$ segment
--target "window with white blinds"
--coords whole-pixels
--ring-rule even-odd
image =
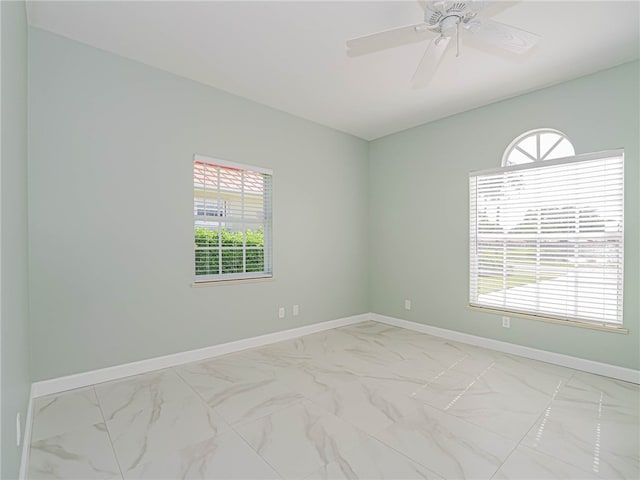
[[[263,168],[233,163],[197,155],[194,158],[193,180],[194,193],[195,282],[272,277],[272,244],[271,240],[272,222],[272,171]]]
[[[622,149],[559,159],[513,165],[470,174],[470,305],[508,313],[532,315],[554,319],[622,325],[623,319],[623,207],[624,155]]]

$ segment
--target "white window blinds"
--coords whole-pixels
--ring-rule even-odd
[[[195,249],[195,273],[196,281],[206,281],[267,277],[272,275],[271,242],[272,216],[272,172],[265,169],[227,162],[196,155],[194,159],[194,227]]]
[[[623,310],[623,150],[605,152],[512,166],[470,174],[470,302],[472,306],[558,319],[622,325]]]

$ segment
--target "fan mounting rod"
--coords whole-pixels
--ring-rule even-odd
[[[448,38],[452,37],[455,32],[456,38],[456,57],[459,57],[460,53],[460,48],[459,33],[460,25],[463,20],[463,18],[458,15],[448,15],[441,20],[439,24],[440,26],[440,37],[435,41],[439,41],[443,38]]]
[[[441,35],[444,37],[450,37],[454,35],[462,19],[459,15],[449,15],[442,19],[440,23],[441,31]]]

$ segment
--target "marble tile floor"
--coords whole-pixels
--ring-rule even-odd
[[[35,399],[27,479],[34,479],[413,479],[640,479],[640,386],[372,322],[365,322],[255,349]]]

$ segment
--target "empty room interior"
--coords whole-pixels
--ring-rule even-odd
[[[431,479],[639,479],[640,471],[640,3],[636,1],[61,1],[0,0],[1,76],[0,253],[1,479]]]

